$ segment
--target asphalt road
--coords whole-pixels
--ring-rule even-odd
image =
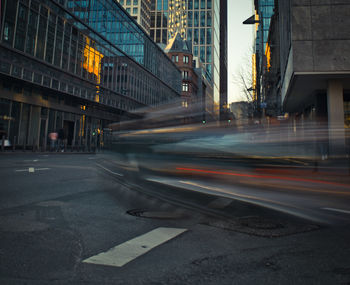
[[[106,154],[89,155],[73,154],[50,154],[16,153],[0,155],[0,284],[257,284],[350,284],[350,229],[347,223],[325,224],[298,218],[248,203],[189,189],[180,189],[176,186],[139,178],[141,172],[132,160],[120,163]]]

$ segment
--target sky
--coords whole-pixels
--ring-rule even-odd
[[[251,0],[228,0],[228,103],[239,101],[242,101],[244,97],[239,88],[233,82],[233,78],[234,76],[245,62],[248,54],[251,49],[253,41],[253,31],[254,25],[243,25],[242,22],[254,14]]]

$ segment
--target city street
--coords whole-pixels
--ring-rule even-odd
[[[125,158],[105,152],[96,154],[15,152],[0,154],[0,284],[257,284],[350,284],[349,213],[333,211],[341,205],[343,210],[347,205],[347,189],[341,190],[338,198],[325,193],[313,204],[318,193],[307,193],[305,203],[300,205],[306,208],[330,201],[330,205],[335,205],[333,210],[321,210],[302,219],[299,215],[288,215],[283,207],[269,207],[268,203],[254,203],[247,197],[256,195],[257,182],[238,186],[229,181],[223,186],[218,186],[213,178],[209,181],[187,173],[186,180],[178,179],[173,175],[165,176],[166,168],[157,161],[153,163],[164,170],[162,174],[154,172],[155,167],[145,168],[131,156]],[[297,196],[291,191],[286,199],[282,194],[272,195],[276,200],[301,201],[303,195]],[[341,186],[334,183],[319,186],[318,190],[327,191]],[[286,189],[299,189],[290,181],[286,181]],[[276,187],[265,181],[261,188]],[[305,190],[314,180],[304,182]],[[236,163],[233,168],[237,171],[241,164]],[[324,222],[318,222],[317,219],[325,218]],[[143,158],[144,164],[151,163]],[[226,187],[224,191],[214,191]],[[246,199],[242,199],[244,190]]]

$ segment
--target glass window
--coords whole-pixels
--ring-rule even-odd
[[[13,41],[14,36],[15,18],[16,15],[17,1],[13,1],[9,0],[7,2],[6,8],[4,25],[3,34],[3,41],[11,46]]]
[[[193,19],[193,15],[192,11],[189,11],[188,14],[188,20],[187,21],[188,27],[192,27]]]
[[[203,28],[205,25],[205,12],[200,12],[200,24]]]
[[[27,24],[27,20],[28,8],[21,4],[19,4],[18,13],[17,26],[16,31],[15,44],[15,48],[20,50],[24,52],[25,36],[26,28]]]
[[[194,9],[198,9],[199,7],[199,0],[194,0]]]
[[[167,30],[166,29],[162,29],[162,43],[166,44],[167,42]]]
[[[163,0],[163,10],[168,10],[168,0]]]
[[[187,40],[191,42],[192,42],[192,29],[188,29],[187,32]]]
[[[194,12],[194,26],[197,27],[199,26],[199,12],[195,11],[197,12]]]
[[[133,8],[133,14],[137,14],[138,12],[138,8]]]
[[[138,0],[134,0],[133,3],[134,5],[138,5]]]
[[[211,27],[212,25],[212,15],[211,11],[207,11],[207,27]]]
[[[198,46],[194,46],[194,51],[193,52],[194,56],[198,56]]]
[[[46,37],[47,19],[47,9],[42,6],[41,6],[39,23],[37,39],[36,57],[42,59],[44,58],[44,54],[46,41]]]
[[[199,43],[198,39],[199,37],[199,33],[198,29],[195,29],[194,32],[193,41],[196,45],[197,44]]]
[[[38,21],[38,15],[37,13],[30,10],[29,17],[28,28],[27,35],[25,52],[30,53],[28,54],[34,55],[35,45],[36,32]]]
[[[162,10],[162,0],[157,0],[157,10],[160,11]]]
[[[200,61],[204,63],[205,63],[205,46],[201,46],[200,49]]]
[[[54,42],[55,36],[56,18],[56,17],[54,14],[50,13],[49,22],[47,39],[47,43],[45,59],[47,62],[52,63],[53,57]]]
[[[201,45],[205,44],[205,29],[200,29],[200,43]]]
[[[212,42],[212,30],[213,29],[209,28],[207,30],[207,44],[211,44]]]
[[[182,75],[183,79],[188,79],[188,71],[183,71],[183,74]]]
[[[166,28],[168,23],[168,14],[169,13],[165,12],[163,14],[163,27]]]
[[[212,61],[212,56],[211,49],[212,49],[209,45],[206,49],[206,55],[207,63],[211,63]]]
[[[63,41],[62,60],[62,67],[63,69],[67,69],[68,68],[69,56],[70,41],[71,33],[71,26],[67,21],[65,24]]]
[[[205,0],[201,0],[201,9],[205,9]]]
[[[188,0],[188,8],[189,10],[193,9],[193,0]]]
[[[187,92],[188,92],[188,83],[183,83],[182,86],[182,91]]]
[[[207,9],[211,9],[212,7],[212,0],[207,0]]]
[[[56,38],[55,49],[55,54],[54,63],[55,65],[60,67],[61,65],[62,46],[63,38],[63,20],[59,17],[57,20]]]

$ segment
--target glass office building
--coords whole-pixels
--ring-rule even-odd
[[[119,120],[121,116],[128,116],[129,112],[140,107],[159,105],[181,97],[181,73],[171,61],[119,5],[113,1],[100,1],[32,0],[2,0],[1,11],[0,46],[0,127],[12,141],[21,145],[44,144],[48,132],[62,128],[69,134],[69,144],[91,140],[90,136],[93,130],[104,128],[108,123]],[[105,25],[113,25],[112,33],[107,33]],[[119,23],[112,22],[118,11]],[[78,5],[82,10],[74,9]]]
[[[260,24],[259,23],[258,28],[256,36],[256,52],[259,53],[261,52],[261,45],[263,42],[264,53],[266,49],[266,44],[268,39],[268,35],[271,21],[271,18],[274,12],[274,0],[258,0],[254,7],[257,9],[258,18],[263,20],[262,25]],[[260,38],[263,37],[263,40]]]
[[[220,77],[220,69],[227,72],[226,63],[227,58],[226,41],[227,35],[226,30],[226,26],[220,29],[220,25],[224,22],[227,26],[227,18],[226,13],[227,1],[219,0],[151,0],[151,27],[150,36],[156,43],[167,44],[170,38],[179,30],[183,38],[192,42],[192,49],[194,57],[198,57],[206,71],[206,76],[213,84],[213,94],[215,110],[218,119],[220,110],[223,104],[227,104],[227,80],[227,76],[224,77],[225,84]],[[221,62],[225,68],[220,67]],[[221,87],[226,90],[221,92]]]
[[[66,0],[66,7],[77,17],[93,30],[96,31],[110,43],[114,45],[161,80],[168,83],[171,88],[180,92],[181,86],[181,78],[177,79],[177,75],[178,71],[176,67],[168,58],[165,54],[149,37],[145,32],[128,13],[126,13],[120,4],[113,0]]]
[[[141,27],[143,27],[147,34],[151,33],[150,32],[150,4],[151,0],[117,0],[132,17]]]

